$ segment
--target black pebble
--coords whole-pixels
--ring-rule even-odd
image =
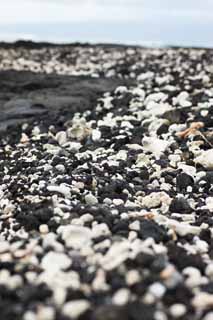
[[[178,175],[176,179],[177,189],[181,191],[186,190],[188,186],[192,186],[194,185],[194,181],[192,177],[189,175],[185,173],[182,173]]]
[[[175,213],[180,213],[187,214],[192,212],[192,209],[186,199],[182,197],[178,198],[177,197],[173,199],[171,203],[169,208],[170,212]]]
[[[125,320],[129,320],[128,315],[126,312],[125,308],[111,305],[107,305],[105,306],[101,306],[96,309],[93,313],[92,318],[92,320],[118,320],[120,319]],[[133,318],[132,320],[134,320]]]
[[[149,220],[143,219],[140,224],[140,229],[138,232],[139,237],[143,239],[149,238],[149,237],[153,238],[156,242],[167,241],[169,240],[169,238],[167,234],[167,230],[162,226],[159,225],[155,222],[151,220]]]

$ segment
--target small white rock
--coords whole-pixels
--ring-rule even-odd
[[[91,194],[89,194],[85,196],[85,201],[87,204],[92,206],[93,205],[97,204],[98,202],[97,198],[93,195]]]
[[[61,194],[66,198],[70,198],[71,195],[70,188],[63,184],[59,185],[61,186],[47,186],[47,190],[51,192],[56,192]]]
[[[75,249],[81,249],[85,247],[90,246],[92,238],[93,235],[91,230],[89,228],[81,226],[68,225],[66,226],[61,226],[57,229],[57,233],[61,234],[62,238],[65,242],[67,247],[71,247]]]
[[[117,206],[125,204],[123,203],[125,202],[121,199],[114,199],[113,202],[113,204]]]
[[[100,140],[101,138],[101,134],[100,130],[96,129],[95,128],[92,132],[92,140],[95,141],[95,142]]]
[[[111,235],[111,233],[108,226],[106,225],[108,224],[102,223],[94,225],[92,229],[93,237],[93,238],[97,238],[101,236],[104,236]]]
[[[55,137],[56,140],[60,146],[63,146],[67,141],[67,135],[65,131],[61,131],[57,133]]]
[[[44,224],[43,224],[39,226],[39,230],[41,234],[47,234],[49,231],[48,225]]]
[[[203,151],[202,151],[201,155],[200,155],[194,159],[194,161],[196,164],[200,164],[201,165],[205,168],[212,169],[213,167],[213,149],[209,149],[211,150]]]
[[[63,253],[56,252],[50,251],[44,256],[41,262],[41,267],[51,273],[53,272],[54,273],[60,270],[62,270],[68,268],[71,264],[71,260],[68,256]]]
[[[37,320],[53,320],[55,317],[55,310],[53,308],[45,306],[41,306],[38,310]]]
[[[169,206],[172,200],[171,199],[168,195],[167,193],[163,192],[152,192],[152,193],[142,198],[142,205],[148,208],[155,208],[161,205],[162,204]]]
[[[142,142],[144,150],[148,151],[152,153],[156,156],[159,156],[165,152],[168,148],[170,144],[170,142],[161,139],[150,137],[144,137],[142,140]]]
[[[213,312],[208,312],[210,313],[207,313],[203,319],[204,320],[212,320],[213,318]]]
[[[68,142],[63,146],[67,148],[66,149],[73,153],[77,152],[81,149],[82,145],[80,142]]]
[[[133,221],[130,225],[129,223],[129,228],[130,230],[139,231],[140,229],[140,222],[137,220]]]
[[[60,164],[57,164],[59,165],[55,165],[57,166],[55,167],[57,171],[62,172],[60,173],[64,173],[66,169],[65,169],[64,165]]]
[[[124,241],[119,243],[114,243],[110,248],[106,254],[103,258],[101,262],[102,266],[105,270],[112,270],[117,267],[125,261],[129,256],[129,249],[130,249],[128,241]]]
[[[3,253],[9,250],[10,248],[10,244],[6,241],[0,241],[0,253]]]
[[[177,304],[173,304],[170,308],[170,313],[172,316],[172,317],[176,318],[180,318],[180,317],[184,316],[187,311],[187,309],[185,305],[183,304],[175,303]]]
[[[198,292],[200,293],[196,294],[192,301],[192,305],[197,309],[205,310],[205,309],[209,308],[213,308],[213,294],[211,294],[204,292]]]
[[[24,315],[23,319],[26,320],[37,320],[37,316],[34,312],[30,311],[27,311]]]
[[[129,286],[131,286],[139,282],[141,278],[139,272],[136,270],[129,270],[131,271],[127,272],[126,277],[126,281]]]
[[[72,301],[66,303],[63,308],[62,311],[64,315],[71,318],[71,319],[75,319],[77,318],[85,312],[90,308],[90,304],[87,300],[83,300],[84,299],[80,300],[76,300]]]
[[[211,262],[211,263],[207,265],[205,272],[207,276],[211,278],[213,281],[213,262]]]
[[[115,89],[115,94],[122,94],[128,92],[128,90],[126,86],[120,86]]]
[[[124,288],[119,290],[114,294],[114,295],[112,299],[113,303],[116,305],[122,306],[123,305],[127,303],[129,299],[130,295],[130,291],[128,289]]]
[[[213,197],[207,197],[206,200],[206,206],[212,213],[213,211]]]
[[[166,290],[165,286],[158,282],[154,283],[149,287],[149,292],[156,298],[160,299],[165,294]]]

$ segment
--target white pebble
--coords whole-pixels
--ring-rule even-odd
[[[177,304],[173,304],[170,308],[170,313],[172,316],[172,317],[176,318],[180,318],[180,317],[184,316],[187,311],[187,309],[185,305],[183,304],[175,303]]]
[[[213,280],[213,262],[209,263],[211,264],[208,264],[207,268],[206,266],[205,274]]]
[[[45,306],[41,306],[38,310],[37,320],[53,320],[55,317],[55,312],[53,308]]]
[[[1,241],[0,244],[0,253],[2,253],[8,251],[10,247],[9,243],[6,241]]]
[[[90,245],[91,243],[92,235],[93,235],[91,230],[88,228],[81,226],[68,225],[66,226],[61,226],[57,229],[57,233],[61,234],[62,235],[62,239],[65,241],[66,245],[66,246],[71,247],[75,249],[81,249],[86,246],[86,247]]]
[[[69,198],[71,195],[70,190],[71,189],[63,184],[59,185],[61,186],[47,186],[47,190],[51,192],[56,192],[62,194],[65,198]]]
[[[164,293],[165,295],[166,290],[165,286],[158,282],[154,283],[149,287],[149,292],[155,297],[159,299],[159,298],[163,297]]]
[[[97,238],[101,236],[104,236],[111,235],[111,233],[108,226],[106,225],[108,224],[102,223],[94,225],[92,229],[93,237],[93,238]]]
[[[114,243],[110,248],[106,254],[103,258],[101,262],[102,266],[105,270],[112,270],[117,267],[125,261],[129,256],[129,243],[126,241],[125,241],[118,243]]]
[[[41,267],[51,273],[52,271],[53,273],[67,268],[71,265],[71,260],[68,256],[63,253],[56,252],[50,251],[44,256],[41,262]]]
[[[23,319],[26,320],[37,320],[37,316],[34,312],[30,311],[27,311],[24,315]]]
[[[68,302],[64,305],[62,311],[64,315],[73,319],[75,319],[77,318],[90,308],[90,303],[86,300],[76,300]]]
[[[204,320],[212,320],[213,318],[213,312],[208,312],[210,313],[207,313],[203,319]]]
[[[140,222],[137,220],[133,222],[129,225],[129,229],[131,230],[138,231],[140,230]]]
[[[47,234],[49,231],[48,225],[44,224],[43,224],[39,226],[39,230],[41,234]]]
[[[62,172],[60,173],[64,173],[66,169],[65,169],[64,165],[60,164],[57,164],[59,165],[55,165],[57,166],[55,167],[57,171]]]
[[[101,133],[98,129],[94,129],[92,132],[92,140],[95,141],[99,141],[101,138]]]
[[[91,194],[89,194],[85,196],[85,201],[87,204],[92,206],[93,205],[97,204],[98,202],[97,198],[93,195]]]
[[[197,309],[205,310],[205,309],[209,308],[213,308],[213,294],[211,294],[204,292],[200,292],[193,298],[192,303],[192,305]]]
[[[130,293],[128,289],[124,288],[119,290],[118,290],[114,295],[112,299],[113,303],[116,305],[122,306],[123,305],[127,303],[129,299],[130,295]]]
[[[55,137],[56,141],[58,142],[60,146],[63,146],[67,141],[67,135],[65,131],[61,131],[57,133]]]
[[[148,151],[152,153],[156,156],[159,156],[165,152],[168,148],[170,144],[169,142],[161,139],[150,137],[144,137],[142,140],[142,142],[144,150]]]
[[[120,86],[115,89],[115,94],[122,94],[128,92],[128,90],[126,86]]]
[[[212,169],[213,167],[213,149],[209,149],[211,150],[203,151],[202,152],[200,156],[199,154],[199,156],[195,158],[194,162],[201,165],[205,168]]]
[[[123,203],[125,202],[121,199],[114,199],[113,202],[113,204],[117,206],[125,204]]]

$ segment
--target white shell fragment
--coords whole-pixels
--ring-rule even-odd
[[[156,156],[158,156],[164,153],[168,148],[170,144],[169,142],[164,140],[150,137],[144,137],[142,140],[142,142],[144,150],[148,151],[152,153]]]
[[[76,319],[87,310],[90,308],[90,303],[86,300],[75,300],[73,301],[67,302],[64,306],[62,312],[63,310],[64,315],[70,318],[71,319]]]
[[[60,226],[57,231],[62,237],[68,247],[71,247],[75,249],[81,249],[85,246],[89,246],[91,244],[92,238],[92,232],[89,228],[78,226],[69,225],[67,226]]]
[[[211,150],[203,151],[202,151],[201,155],[197,156],[194,160],[194,162],[203,166],[204,168],[213,169],[213,149],[209,149]]]

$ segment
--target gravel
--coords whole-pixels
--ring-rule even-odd
[[[24,44],[20,47],[0,47],[1,94],[0,150],[0,310],[2,319],[33,320],[141,320],[171,320],[208,320],[212,319],[213,295],[213,171],[213,89],[212,50],[175,48],[147,49],[137,47],[76,45],[70,46],[26,48]]]

